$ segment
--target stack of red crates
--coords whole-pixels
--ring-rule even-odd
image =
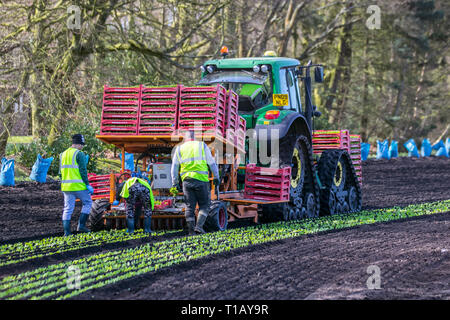
[[[210,134],[218,134],[224,137],[225,131],[225,118],[226,100],[227,96],[225,87],[218,85],[213,87],[188,87],[180,86],[178,122],[178,129],[183,130],[200,130],[203,132],[207,131]]]
[[[109,198],[110,196],[110,176],[109,174],[105,175],[98,175],[94,173],[88,173],[88,180],[90,185],[94,188],[94,192],[92,196],[90,197],[94,200],[104,198]]]
[[[227,100],[225,118],[225,137],[230,140],[234,142],[239,123],[238,106],[238,96],[233,90],[227,91]]]
[[[361,140],[360,135],[350,135],[350,156],[356,172],[357,177],[358,175],[358,180],[361,185],[362,183],[362,169],[361,148]]]
[[[290,183],[291,167],[279,168],[274,168],[258,167],[254,164],[248,164],[246,168],[244,198],[249,199],[269,201],[289,201]]]
[[[138,118],[140,97],[140,87],[124,88],[117,88],[105,86],[104,88],[100,134],[103,135],[137,135]]]
[[[143,87],[141,95],[139,118],[139,127],[138,134],[150,136],[155,135],[170,135],[177,129],[177,118],[178,102],[179,86],[174,86],[172,87]]]
[[[348,130],[315,130],[312,135],[313,141],[313,149],[315,154],[321,154],[324,150],[335,149],[346,149],[350,154],[350,136]]]

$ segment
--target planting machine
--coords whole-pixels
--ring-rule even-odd
[[[361,210],[361,175],[360,136],[350,134],[348,130],[314,130],[314,117],[321,116],[312,102],[312,72],[316,83],[324,81],[322,65],[300,65],[299,60],[270,56],[263,57],[209,60],[203,64],[201,79],[195,87],[179,85],[163,87],[140,86],[123,88],[105,86],[104,90],[100,133],[97,138],[120,149],[122,153],[122,171],[106,175],[88,175],[94,190],[94,203],[90,217],[91,229],[125,227],[125,208],[123,203],[114,206],[117,184],[135,174],[150,180],[157,203],[152,218],[152,229],[179,228],[185,225],[183,196],[170,196],[171,180],[171,154],[177,144],[182,143],[185,130],[194,130],[198,139],[202,139],[210,148],[219,165],[220,183],[218,189],[211,188],[211,207],[205,228],[211,231],[226,229],[228,222],[240,219],[251,219],[264,222],[307,218],[357,211]],[[125,152],[138,154],[133,172],[125,170]]]

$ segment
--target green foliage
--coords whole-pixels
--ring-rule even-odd
[[[67,126],[53,143],[49,144],[46,136],[34,140],[28,144],[16,144],[8,146],[8,151],[17,157],[17,161],[22,165],[28,168],[31,168],[35,162],[39,153],[45,158],[53,157],[54,159],[49,169],[48,174],[52,176],[58,176],[59,172],[59,155],[72,145],[72,135],[79,133],[83,134],[86,140],[86,144],[82,151],[89,156],[89,161],[87,167],[88,172],[92,172],[99,173],[99,158],[104,156],[104,152],[107,146],[97,139],[95,137],[97,128],[88,123],[80,122],[69,122]]]

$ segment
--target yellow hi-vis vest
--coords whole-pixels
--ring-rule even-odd
[[[152,210],[154,210],[154,199],[152,191],[150,186],[147,181],[144,180],[140,178],[134,177],[129,179],[125,182],[125,183],[120,194],[121,197],[124,198],[128,198],[129,196],[129,188],[137,182],[140,183],[149,189],[150,193],[150,198],[151,202]]]
[[[67,149],[67,150],[60,154],[60,167],[62,179],[61,184],[61,191],[77,191],[86,190],[87,188],[86,184],[83,181],[81,175],[79,171],[78,163],[76,161],[76,156],[80,150],[71,147]]]
[[[209,181],[208,176],[209,176],[208,165],[206,159],[204,148],[204,143],[199,141],[188,141],[179,146],[178,151],[177,157],[180,164],[180,174],[182,181],[188,177],[207,182]]]

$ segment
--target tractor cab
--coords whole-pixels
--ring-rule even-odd
[[[294,58],[270,57],[238,58],[214,60],[209,60],[201,67],[202,71],[202,78],[197,84],[202,85],[221,84],[227,88],[235,91],[239,96],[239,111],[244,114],[253,113],[257,110],[267,106],[273,104],[273,94],[283,94],[288,95],[288,103],[282,108],[300,112],[302,112],[299,85],[297,78],[297,71],[300,65],[299,61]]]
[[[260,125],[280,125],[287,116],[289,120],[298,116],[303,117],[311,129],[312,127],[312,117],[321,115],[312,104],[310,68],[315,67],[314,73],[316,82],[323,82],[323,70],[321,65],[312,65],[311,62],[302,66],[298,60],[284,57],[277,57],[273,55],[260,57],[221,59],[208,60],[201,66],[202,74],[198,85],[213,85],[220,84],[229,90],[235,91],[239,97],[238,111],[240,115],[244,117],[247,122],[247,128],[256,128]],[[290,122],[282,126],[290,126]],[[299,91],[303,86],[303,92]],[[302,92],[304,104],[302,104]]]

